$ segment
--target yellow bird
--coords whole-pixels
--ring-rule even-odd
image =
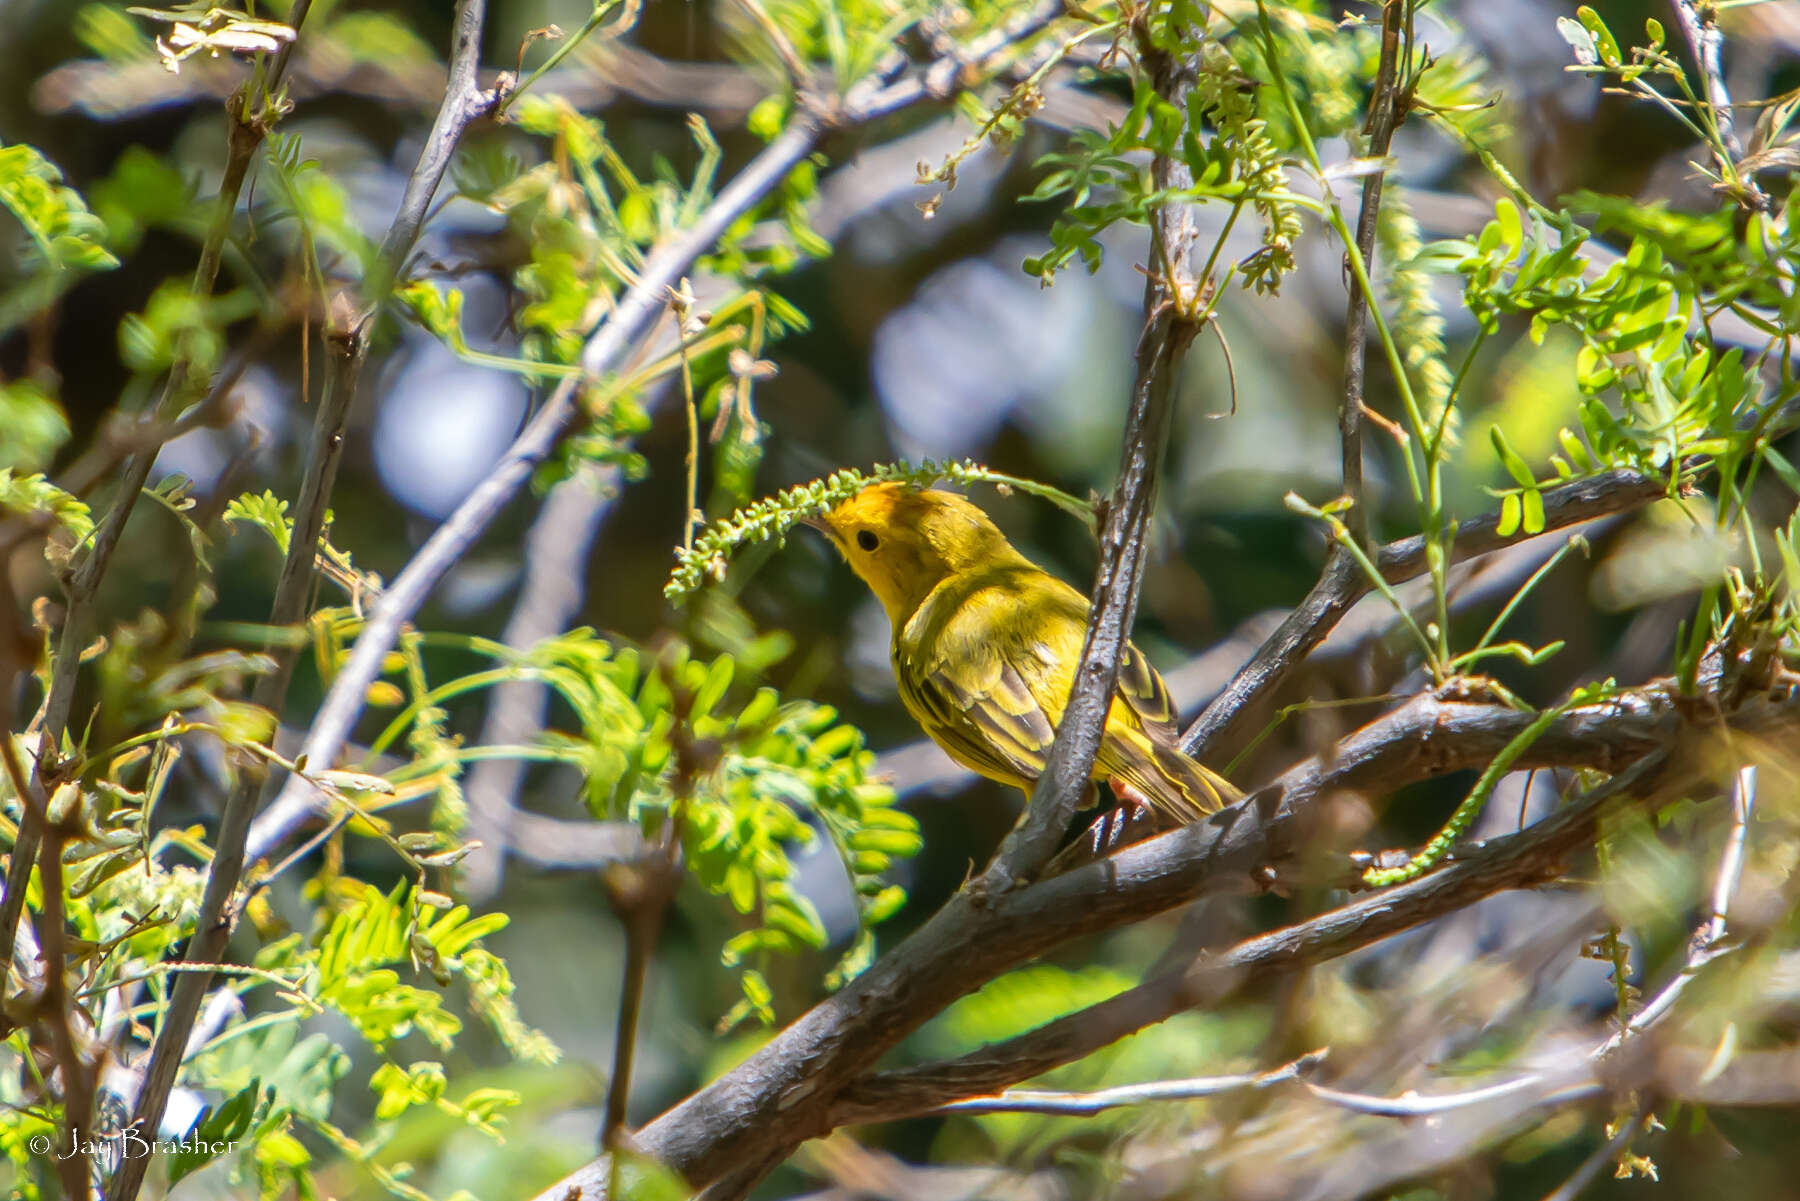
[[[886,609],[893,628],[892,660],[902,702],[930,737],[958,763],[986,777],[1030,792],[1041,773],[1071,690],[1091,606],[1084,595],[1019,554],[982,510],[958,494],[877,482],[809,523],[825,532]],[[1230,783],[1178,750],[1177,715],[1162,677],[1135,646],[1127,645],[1092,776],[1134,807],[1149,807],[1168,823],[1187,823],[1242,797]]]

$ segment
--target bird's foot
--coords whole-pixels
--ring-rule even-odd
[[[1120,803],[1130,810],[1132,819],[1151,820],[1154,816],[1154,808],[1149,800],[1142,792],[1120,777],[1109,777],[1108,784]]]

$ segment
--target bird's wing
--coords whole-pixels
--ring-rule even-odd
[[[1163,678],[1135,645],[1128,643],[1120,660],[1117,684],[1117,695],[1124,699],[1152,737],[1172,741],[1179,736],[1179,716]]]
[[[1015,665],[991,645],[967,644],[954,660],[940,654],[895,672],[904,698],[924,726],[953,756],[989,778],[1018,783],[1031,781],[1041,774],[1054,734],[1052,724]]]

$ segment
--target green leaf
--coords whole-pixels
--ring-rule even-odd
[[[65,530],[76,540],[84,540],[94,531],[89,509],[85,503],[50,482],[42,474],[16,475],[10,467],[0,468],[0,507],[23,515],[43,517]]]
[[[38,471],[48,466],[59,448],[67,441],[70,432],[67,418],[57,400],[32,379],[22,378],[0,384],[0,429],[5,432],[0,441],[0,469],[13,469],[26,472]]]
[[[171,1187],[187,1176],[205,1166],[224,1153],[227,1144],[243,1139],[249,1129],[261,1095],[261,1081],[253,1079],[248,1085],[231,1096],[215,1111],[209,1107],[203,1110],[194,1127],[178,1141],[183,1145],[165,1158]],[[270,1096],[272,1104],[276,1093],[271,1088]]]
[[[1621,57],[1618,43],[1605,24],[1593,8],[1584,5],[1577,8],[1576,15],[1581,24],[1593,38],[1593,43],[1603,64],[1610,67],[1617,67],[1621,65]]]
[[[228,524],[242,522],[252,525],[266,533],[285,557],[289,547],[293,526],[287,515],[288,502],[268,490],[260,494],[246,493],[228,502],[222,519]]]
[[[1520,213],[1516,205],[1510,198],[1502,197],[1496,203],[1496,221],[1500,231],[1501,242],[1506,248],[1508,259],[1516,257],[1524,247],[1524,232]]]
[[[1522,503],[1518,493],[1508,493],[1502,499],[1501,510],[1495,533],[1502,538],[1512,537],[1519,529],[1522,521]]]
[[[1542,533],[1545,527],[1545,514],[1542,493],[1536,488],[1531,488],[1523,492],[1521,529],[1527,536]]]
[[[1498,425],[1491,425],[1490,430],[1490,437],[1495,450],[1503,466],[1518,484],[1527,489],[1534,487],[1536,483],[1535,475],[1521,456],[1510,447],[1503,432]]]

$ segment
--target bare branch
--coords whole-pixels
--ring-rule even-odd
[[[1325,1058],[1326,1051],[1317,1051],[1265,1072],[1143,1083],[1087,1092],[1052,1090],[1010,1090],[994,1097],[979,1097],[947,1104],[931,1112],[944,1114],[1025,1113],[1089,1116],[1114,1108],[1163,1101],[1193,1100],[1235,1091],[1256,1090],[1300,1079]]]
[[[1353,501],[1346,520],[1359,545],[1368,547],[1370,526],[1363,485],[1363,422],[1368,310],[1373,300],[1352,280],[1347,310],[1343,394],[1339,409],[1342,492]],[[1367,157],[1378,160],[1386,158],[1397,122],[1396,89],[1401,26],[1408,0],[1387,0],[1383,3],[1381,49],[1369,107]],[[1355,247],[1345,250],[1360,256],[1367,276],[1373,276],[1375,242],[1385,169],[1374,170],[1364,178]],[[1344,557],[1344,552],[1334,549],[1334,557]]]
[[[1091,611],[1072,688],[1043,771],[1017,824],[1004,840],[987,871],[974,885],[978,898],[1010,889],[1038,872],[1049,859],[1086,793],[1116,687],[1119,661],[1133,625],[1146,555],[1144,533],[1151,512],[1181,364],[1200,326],[1192,319],[1199,291],[1188,261],[1197,234],[1191,207],[1181,202],[1160,205],[1152,221],[1150,264],[1145,293],[1145,323],[1139,339],[1132,403],[1127,415],[1117,484],[1106,509],[1100,540],[1100,562],[1091,593]],[[1147,36],[1140,38],[1140,54],[1158,94],[1177,111],[1184,111],[1198,73],[1198,50],[1171,54],[1155,47]],[[1151,175],[1158,190],[1191,187],[1191,172],[1176,155],[1156,155]],[[1188,42],[1199,34],[1184,30]]]
[[[1720,59],[1723,36],[1717,24],[1714,10],[1709,6],[1703,15],[1694,0],[1672,0],[1672,7],[1703,78],[1704,89],[1723,148],[1734,163],[1743,157],[1743,148],[1734,128],[1731,101]]]
[[[1410,1091],[1398,1097],[1385,1097],[1345,1091],[1306,1081],[1305,1086],[1314,1097],[1345,1109],[1377,1116],[1404,1118],[1424,1117],[1482,1105],[1527,1094],[1540,1094],[1532,1100],[1537,1104],[1555,1104],[1582,1099],[1601,1091],[1601,1086],[1585,1068],[1576,1074],[1581,1078],[1545,1090],[1550,1083],[1544,1073],[1534,1073],[1498,1084],[1444,1094],[1423,1095]]]

